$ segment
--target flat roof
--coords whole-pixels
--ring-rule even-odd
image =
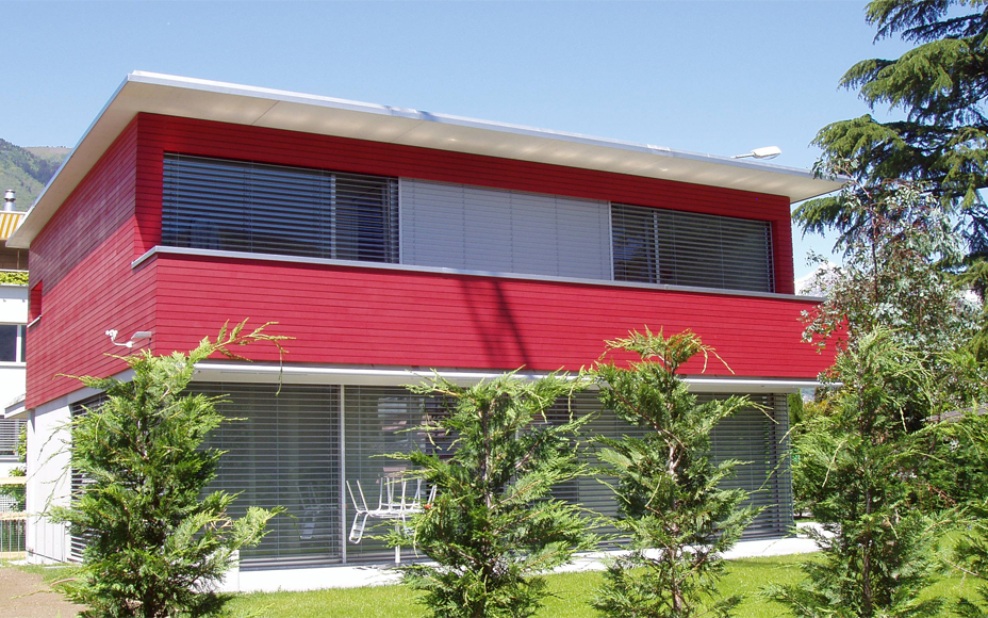
[[[8,246],[26,248],[133,118],[142,112],[428,148],[648,177],[784,196],[794,203],[838,190],[842,182],[817,178],[809,171],[743,159],[691,153],[650,145],[594,137],[299,93],[206,80],[137,71],[128,75],[29,211],[27,218],[8,240]]]

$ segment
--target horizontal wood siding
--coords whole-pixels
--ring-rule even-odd
[[[131,263],[135,255],[137,228],[134,217],[137,135],[136,127],[133,123],[121,135],[31,245],[31,287],[41,283],[42,289],[40,318],[28,328],[27,363],[27,407],[34,407],[79,388],[79,382],[65,375],[108,375],[124,369],[122,362],[106,356],[123,350],[111,345],[104,331],[116,327],[125,338],[136,330],[149,328],[153,317],[153,267],[137,273],[132,270]]]
[[[287,362],[432,368],[574,370],[593,362],[603,352],[603,342],[646,327],[671,333],[691,327],[728,362],[738,376],[812,379],[826,366],[825,359],[801,341],[800,310],[811,307],[807,301],[647,290],[601,285],[544,282],[473,276],[266,263],[252,260],[195,259],[186,256],[160,255],[154,259],[158,275],[156,345],[160,351],[191,347],[200,336],[214,334],[224,321],[250,318],[252,323],[279,322],[272,331],[297,338],[287,344]],[[255,346],[247,355],[258,360],[277,360],[273,347]],[[706,375],[729,375],[719,363],[710,362]],[[688,372],[700,373],[697,363]]]
[[[229,158],[288,165],[315,167],[340,171],[393,176],[523,191],[763,220],[772,222],[775,250],[776,292],[793,293],[793,274],[789,202],[785,197],[633,176],[430,149],[219,123],[158,115],[143,115],[139,118],[143,145],[159,150],[158,158],[166,151],[203,156]],[[161,162],[150,156],[142,157],[142,176],[147,173],[148,200],[139,197],[139,208],[160,209]],[[152,225],[142,231],[146,249],[160,240],[160,228]]]

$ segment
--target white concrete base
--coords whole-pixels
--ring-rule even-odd
[[[236,579],[237,587],[229,587],[233,582],[229,577],[221,589],[228,592],[256,592],[301,591],[335,588],[347,588],[398,584],[402,576],[394,568],[377,566],[336,566],[323,567],[250,571],[240,570]],[[803,537],[741,541],[724,558],[731,559],[751,557],[764,557],[815,552],[817,548],[813,540]],[[571,572],[603,570],[610,552],[593,552],[578,555],[572,562],[555,570],[555,572]]]
[[[240,588],[229,588],[225,586],[220,589],[226,592],[256,592],[303,591],[336,588],[349,588],[398,584],[401,579],[401,574],[393,568],[370,566],[336,566],[289,569],[276,569],[252,571],[239,571],[238,583]]]

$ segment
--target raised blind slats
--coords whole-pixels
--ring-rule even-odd
[[[765,292],[774,292],[774,281],[771,230],[768,222],[721,216],[613,204],[611,208],[614,249],[614,276],[615,280]]]
[[[164,160],[162,239],[164,245],[318,258],[383,262],[397,262],[397,182],[390,178],[339,173],[322,170],[167,154]]]

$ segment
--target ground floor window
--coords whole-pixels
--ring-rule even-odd
[[[282,385],[280,391],[278,385],[218,384],[195,384],[194,390],[208,394],[228,396],[217,408],[231,420],[213,434],[208,445],[224,451],[213,488],[240,494],[231,512],[235,516],[242,516],[248,506],[284,507],[286,512],[269,522],[269,532],[259,546],[243,550],[240,557],[244,563],[260,566],[299,564],[329,564],[341,561],[340,467],[341,463],[340,418],[340,388],[332,386]]]
[[[443,412],[441,402],[410,393],[401,387],[281,386],[232,384],[196,384],[198,392],[228,395],[228,402],[221,405],[222,412],[233,420],[218,429],[210,444],[225,451],[215,488],[241,493],[233,514],[240,515],[248,505],[285,507],[287,512],[271,521],[269,534],[259,547],[242,552],[243,568],[304,564],[379,563],[394,560],[394,551],[368,533],[356,544],[347,541],[355,512],[347,488],[361,488],[369,505],[376,506],[383,479],[399,474],[406,465],[386,455],[418,448],[448,453],[449,444],[439,437],[413,430],[429,417]],[[716,459],[730,458],[745,461],[730,484],[751,492],[753,502],[766,508],[748,530],[747,537],[777,535],[786,532],[791,524],[791,486],[785,462],[787,413],[784,396],[762,395],[753,397],[762,408],[745,410],[715,428],[713,442]],[[580,503],[597,512],[614,515],[615,504],[608,488],[593,478],[571,481],[555,489],[557,497]],[[570,405],[577,414],[599,413],[588,433],[614,437],[641,432],[600,407],[594,393],[583,393]],[[559,405],[547,421],[561,420],[570,413],[569,405]]]

